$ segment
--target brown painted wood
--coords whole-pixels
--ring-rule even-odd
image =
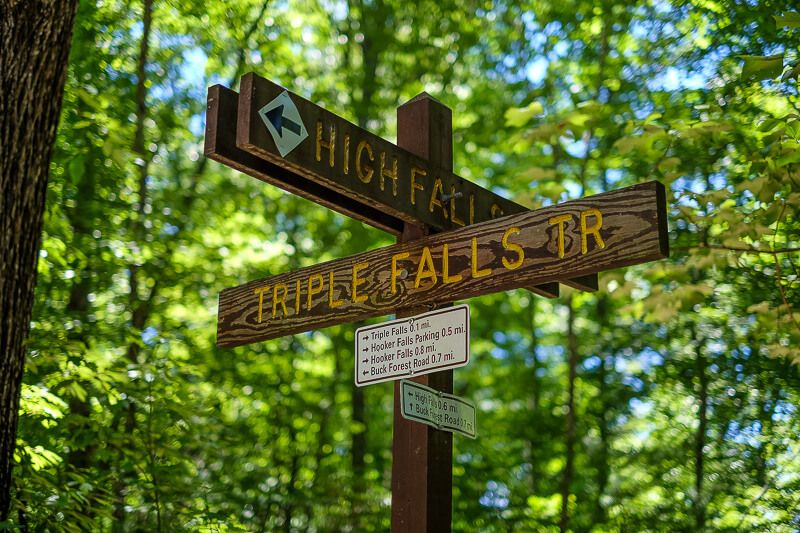
[[[393,422],[391,529],[395,533],[414,532],[450,532],[452,519],[452,434],[405,419],[401,414],[402,396],[398,380],[394,388],[395,396]],[[452,115],[450,109],[424,93],[397,109],[398,145],[433,164],[452,170]],[[418,382],[451,394],[454,380],[452,369],[414,378]],[[402,243],[424,238],[429,229],[425,227],[408,225],[398,241]],[[396,317],[414,316],[428,308],[399,310]]]
[[[400,219],[412,224],[424,224],[440,230],[457,229],[472,222],[481,222],[504,215],[524,212],[525,208],[454,174],[360,127],[262,77],[250,73],[243,76],[241,83],[236,144],[242,150],[287,168],[298,174],[368,205],[373,205]],[[283,92],[288,92],[299,111],[309,135],[298,147],[282,158],[272,137],[258,113],[260,109]],[[397,181],[381,175],[381,159],[387,174],[397,163]],[[333,157],[325,144],[331,140],[331,131],[335,131]],[[418,168],[413,182],[420,188],[412,188],[411,172]],[[317,123],[320,127],[320,145],[317,151]],[[470,218],[470,198],[474,204],[473,215]],[[436,179],[441,180],[441,187],[436,186]],[[454,194],[458,197],[447,199]]]
[[[343,214],[398,236],[402,232],[403,221],[371,205],[364,204],[293,172],[281,166],[255,156],[236,147],[235,143],[238,108],[238,93],[221,85],[215,85],[208,88],[207,112],[204,154],[212,159],[265,182],[325,206]]]
[[[400,308],[456,301],[484,294],[593,274],[611,269],[668,257],[665,191],[659,182],[650,182],[428,237],[412,243],[399,244],[252,282],[220,293],[218,329],[218,346],[235,346],[390,313]],[[580,213],[591,213],[598,210],[602,216],[602,227],[597,231],[605,246],[600,246],[597,237],[589,232],[586,237],[586,254],[581,251]],[[502,244],[503,235],[513,227],[520,231],[508,235],[507,243],[519,245],[524,250],[524,259],[518,268],[509,267],[517,262],[518,254]],[[559,227],[563,227],[563,258],[558,253]],[[591,230],[597,223],[597,217],[586,217],[585,226]],[[395,288],[392,292],[392,257],[396,263]],[[568,215],[569,221],[555,224],[552,219]],[[444,257],[448,257],[448,269],[444,273]],[[352,301],[356,298],[366,296],[366,301]],[[354,269],[356,290],[353,295]],[[451,282],[443,282],[446,273]],[[258,315],[260,297],[262,314]],[[328,290],[332,278],[333,290]],[[443,254],[445,244],[449,253]],[[286,311],[280,301],[283,297]]]
[[[262,77],[249,73],[242,77],[236,141],[237,147],[266,161],[286,168],[301,177],[324,186],[336,194],[349,197],[361,205],[373,206],[387,215],[414,224],[423,224],[440,231],[454,229],[504,216],[529,211],[526,207],[511,201],[454,174],[452,168],[433,163],[438,155],[430,151],[431,158],[421,156],[419,151],[402,148],[358,126]],[[259,114],[259,110],[284,92],[288,92],[299,111],[309,135],[299,146],[284,156],[280,155],[274,140]],[[587,276],[562,282],[580,290],[593,291],[597,289],[597,276]],[[558,297],[558,286],[555,282],[528,288],[538,294],[548,297]],[[396,180],[381,174],[391,173],[396,162]],[[370,217],[361,215],[356,217],[368,223]],[[432,139],[440,138],[441,132],[433,132]]]

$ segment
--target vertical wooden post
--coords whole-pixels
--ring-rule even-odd
[[[419,423],[408,421],[401,416],[401,394],[399,381],[394,381],[394,419],[392,479],[392,533],[447,533],[451,531],[452,511],[452,434]],[[433,165],[452,171],[453,166],[452,145],[452,114],[450,109],[427,94],[423,93],[397,109],[398,145],[427,160]],[[451,370],[418,377],[412,380],[445,392],[453,393],[453,374]],[[406,225],[398,242],[421,238],[430,232],[428,227]],[[427,308],[399,311],[397,317],[409,316],[429,310]]]

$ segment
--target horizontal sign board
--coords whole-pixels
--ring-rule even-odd
[[[433,168],[422,159],[263,78],[248,73],[242,80],[243,96],[219,85],[209,88],[206,130],[205,155],[240,171],[395,235],[402,233],[404,222],[424,223],[440,230],[481,222],[509,214],[525,212],[526,208],[499,196],[445,170]],[[320,151],[331,142],[323,140],[321,130],[306,127],[315,118],[326,122],[334,139],[338,133],[343,149],[348,148],[341,172],[337,173],[329,158],[326,168]],[[379,177],[373,179],[376,169],[365,164],[353,162],[355,175],[350,170],[350,144],[359,156],[378,157],[383,161],[391,154],[392,170],[387,178],[384,166],[379,167]],[[596,275],[559,281],[581,290],[592,291],[597,289]],[[551,282],[528,288],[541,296],[553,297],[558,295],[558,283]],[[398,173],[400,167],[412,169],[407,177]],[[353,144],[351,137],[357,133],[363,141]],[[313,159],[307,153],[313,141]],[[392,180],[391,193],[385,180]],[[420,218],[421,213],[427,213],[428,218]],[[335,142],[331,151],[335,156]],[[409,194],[402,193],[406,186]]]
[[[219,299],[217,345],[231,347],[396,312],[400,309],[454,301],[569,277],[581,276],[668,257],[668,245],[665,190],[659,182],[650,182],[557,205],[343,258],[223,290]]]
[[[242,150],[289,169],[298,174],[367,205],[374,205],[392,216],[413,224],[425,224],[439,230],[453,229],[528,210],[526,208],[441,168],[433,167],[425,160],[262,77],[249,73],[241,78],[236,144]],[[296,108],[296,130],[308,133],[307,139],[282,126],[280,136],[276,135],[275,123],[286,124],[286,118],[274,112],[276,103],[291,101],[294,106],[283,105],[282,113],[286,114]]]
[[[445,369],[450,369],[466,365],[469,360],[469,306],[459,305],[374,325],[365,326],[356,330],[355,345],[355,385],[361,386],[425,374]]]
[[[474,403],[454,395],[445,393],[411,381],[403,380],[401,384],[401,415],[407,419],[427,424],[441,430],[462,434],[474,439],[477,435],[476,422],[476,409]]]
[[[310,180],[279,165],[253,155],[235,146],[238,108],[238,93],[221,85],[215,85],[208,88],[204,155],[212,159],[265,182],[388,232],[397,235],[402,232],[404,221],[370,205],[366,205],[316,182]]]

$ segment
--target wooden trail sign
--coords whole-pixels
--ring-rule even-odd
[[[215,85],[208,88],[205,141],[204,154],[210,158],[265,182],[359,220],[393,234],[399,234],[403,227],[403,221],[375,207],[362,203],[292,171],[279,164],[262,159],[236,147],[236,127],[238,111],[238,93],[221,85]]]
[[[236,105],[223,100],[231,99],[232,91],[216,85],[215,93],[220,102],[218,115],[229,121],[233,110],[238,114],[237,125],[223,124],[222,119],[206,123],[206,155],[255,177],[396,235],[402,232],[403,222],[427,226],[438,231],[457,228],[507,215],[526,212],[527,208],[504,198],[367,131],[270,81],[250,73],[241,78],[241,94]],[[560,282],[584,291],[597,291],[597,275],[591,275],[570,279],[558,278]],[[545,297],[558,297],[558,283],[550,283],[527,288]],[[254,164],[252,155],[266,162],[267,166]],[[209,89],[209,117],[214,107]],[[233,150],[223,145],[230,145],[234,133],[236,140]],[[279,168],[280,172],[270,172],[270,168]],[[225,132],[216,133],[224,126]]]
[[[429,162],[262,77],[250,73],[243,76],[240,89],[236,144],[242,150],[289,169],[295,173],[357,200],[362,204],[377,206],[392,216],[412,224],[424,224],[440,230],[449,230],[507,215],[527,211],[527,209]],[[272,123],[260,112],[285,93],[296,107],[309,136],[287,153],[281,153],[277,137],[264,125]]]
[[[224,290],[220,295],[217,345],[231,347],[395,312],[399,309],[454,301],[485,294],[599,272],[667,257],[668,249],[665,190],[659,182],[650,182],[472,226],[336,260]]]

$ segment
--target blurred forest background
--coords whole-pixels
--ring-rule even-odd
[[[225,287],[393,243],[394,238],[203,158],[206,88],[219,82],[237,90],[240,75],[252,70],[389,139],[395,138],[395,108],[424,90],[454,109],[455,173],[533,208],[654,178],[669,189],[671,259],[601,275],[597,294],[563,291],[550,301],[521,290],[472,299],[472,363],[455,372],[455,392],[478,403],[478,439],[454,438],[454,531],[800,531],[800,215],[799,17],[796,0],[513,0],[244,0],[233,2],[98,0],[80,2],[50,183],[35,308],[23,389],[11,522],[38,531],[385,531],[389,529],[392,385],[353,387],[353,324],[230,350],[215,348],[217,294]]]

